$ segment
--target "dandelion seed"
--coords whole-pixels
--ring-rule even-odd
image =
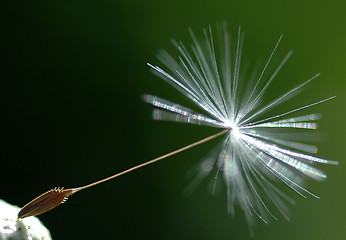
[[[337,161],[332,161],[310,155],[317,152],[317,147],[299,141],[299,136],[287,138],[287,135],[281,133],[283,129],[313,130],[317,128],[316,120],[320,118],[319,114],[288,117],[290,115],[332,99],[332,97],[294,108],[289,111],[269,117],[259,119],[263,114],[301,91],[303,87],[319,75],[316,75],[297,87],[278,97],[268,104],[261,106],[261,99],[281,68],[291,55],[290,51],[265,83],[264,79],[268,66],[279,44],[281,36],[258,78],[245,92],[241,92],[240,83],[246,80],[240,72],[242,53],[243,37],[239,30],[234,59],[231,58],[230,39],[226,26],[224,24],[219,46],[220,54],[217,55],[211,29],[204,31],[204,41],[199,41],[191,31],[193,41],[192,55],[182,43],[174,42],[181,55],[178,61],[164,51],[158,57],[168,70],[149,64],[153,71],[189,98],[207,114],[201,114],[182,106],[152,95],[145,95],[144,100],[156,107],[153,116],[155,120],[165,120],[209,126],[224,129],[217,133],[179,149],[106,178],[81,187],[67,189],[55,188],[39,196],[24,206],[18,213],[18,218],[24,218],[41,214],[55,208],[65,201],[70,196],[80,191],[108,181],[206,142],[225,134],[224,140],[217,156],[207,158],[200,166],[194,185],[199,181],[216,169],[215,180],[221,172],[227,188],[228,200],[228,209],[233,215],[236,203],[244,212],[249,224],[253,224],[253,215],[257,215],[263,222],[268,222],[268,215],[276,219],[269,209],[263,195],[272,202],[284,217],[288,218],[288,209],[284,201],[295,202],[287,196],[271,183],[274,178],[279,179],[290,188],[303,197],[307,194],[317,197],[303,186],[305,178],[311,178],[318,181],[323,181],[327,177],[322,171],[311,165],[314,163],[338,165]],[[281,131],[274,134],[275,129]]]
[[[145,95],[144,100],[156,107],[153,116],[155,120],[164,120],[209,126],[218,128],[229,129],[217,156],[209,157],[201,164],[197,178],[198,182],[216,168],[216,177],[221,172],[227,189],[229,212],[233,214],[236,203],[243,210],[250,226],[254,223],[252,215],[256,215],[265,222],[269,221],[269,216],[276,218],[270,211],[267,202],[271,202],[285,218],[288,218],[288,208],[283,200],[293,203],[291,199],[271,183],[274,178],[278,179],[300,195],[304,197],[308,194],[317,197],[303,186],[305,177],[320,181],[324,180],[326,176],[322,171],[312,165],[312,163],[331,164],[337,164],[337,162],[324,159],[309,155],[318,152],[315,146],[299,142],[297,138],[286,139],[273,132],[277,131],[293,129],[313,130],[317,128],[316,120],[320,118],[320,114],[287,117],[300,111],[335,98],[331,97],[312,103],[296,107],[289,111],[269,117],[260,118],[265,113],[292,97],[301,91],[304,86],[316,78],[318,74],[265,105],[261,105],[261,101],[269,86],[292,53],[288,53],[266,81],[265,77],[268,73],[268,67],[282,37],[277,42],[262,71],[258,74],[254,82],[247,81],[240,71],[242,57],[243,35],[239,29],[235,51],[231,53],[230,37],[225,23],[220,30],[220,37],[215,45],[211,28],[203,31],[203,38],[198,40],[194,33],[190,31],[193,43],[190,51],[182,42],[172,41],[179,52],[180,56],[176,59],[163,50],[158,56],[165,68],[147,63],[154,73],[170,84],[193,102],[207,114],[201,114],[182,106],[152,95]],[[246,91],[241,91],[240,85],[245,82],[248,86]]]

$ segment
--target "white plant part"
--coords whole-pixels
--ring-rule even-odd
[[[37,217],[32,217],[24,219],[17,219],[17,215],[20,209],[19,207],[10,204],[0,199],[0,240],[5,240],[9,239],[16,240],[50,240],[52,239],[49,231]]]
[[[170,84],[190,99],[199,107],[208,114],[204,115],[182,106],[152,95],[145,95],[144,100],[158,108],[154,110],[153,115],[154,119],[188,123],[209,126],[219,128],[229,129],[218,154],[207,158],[201,164],[197,175],[196,182],[200,181],[216,167],[216,175],[222,172],[228,195],[228,209],[233,215],[235,203],[239,205],[244,212],[250,225],[254,222],[252,216],[256,215],[266,223],[269,215],[276,219],[270,211],[266,203],[269,199],[288,220],[288,210],[283,199],[293,204],[295,202],[271,183],[275,177],[302,196],[309,194],[317,198],[303,186],[305,177],[320,181],[327,177],[323,172],[312,165],[313,163],[334,164],[338,162],[311,156],[318,151],[315,146],[299,142],[300,136],[293,134],[288,138],[281,130],[305,129],[305,133],[317,128],[315,121],[320,118],[320,114],[312,114],[301,116],[285,117],[329,100],[335,97],[330,97],[314,103],[296,107],[289,111],[269,117],[259,118],[265,113],[298,93],[307,84],[316,78],[318,74],[282,95],[276,98],[268,104],[261,105],[262,98],[269,86],[292,53],[290,51],[265,82],[269,64],[281,40],[281,36],[265,65],[262,71],[255,75],[255,82],[240,73],[242,55],[243,35],[239,29],[235,51],[231,53],[230,37],[225,23],[219,30],[221,38],[217,41],[218,45],[214,44],[212,29],[204,30],[204,38],[198,41],[194,34],[190,31],[193,42],[190,52],[181,42],[173,41],[180,54],[178,61],[164,50],[157,56],[166,68],[163,68],[148,63],[153,72]],[[248,86],[245,92],[241,90],[240,84]]]

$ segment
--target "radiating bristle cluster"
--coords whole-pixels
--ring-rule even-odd
[[[270,200],[284,216],[288,218],[288,210],[283,199],[294,202],[271,183],[274,177],[278,179],[302,196],[306,193],[314,195],[303,187],[305,177],[320,181],[327,177],[322,171],[311,165],[311,163],[336,164],[338,163],[310,155],[317,152],[317,147],[309,144],[300,142],[298,138],[293,135],[289,139],[280,134],[283,130],[302,129],[307,133],[317,128],[316,120],[320,118],[320,114],[286,117],[302,110],[332,99],[332,97],[313,103],[296,107],[289,111],[261,119],[262,115],[300,92],[304,86],[313,80],[317,75],[266,104],[261,104],[261,100],[271,82],[276,78],[277,74],[291,55],[290,51],[266,81],[264,77],[268,75],[268,67],[281,39],[281,36],[263,69],[256,77],[256,81],[250,82],[241,75],[240,70],[242,54],[243,37],[239,28],[235,51],[231,52],[230,37],[225,24],[222,28],[218,45],[214,44],[213,36],[211,28],[204,31],[204,37],[198,40],[196,36],[191,32],[193,43],[189,51],[182,42],[173,41],[181,56],[176,59],[163,50],[158,57],[165,68],[149,64],[155,74],[159,76],[186,96],[200,108],[205,111],[206,115],[200,114],[182,106],[152,95],[145,95],[144,100],[158,108],[154,112],[154,119],[188,123],[230,129],[218,151],[218,156],[208,157],[201,165],[197,178],[201,180],[216,167],[216,176],[222,171],[224,181],[227,187],[229,211],[233,213],[235,204],[238,204],[245,213],[248,221],[252,222],[251,215],[256,215],[266,222],[268,221],[267,215],[273,216],[268,207],[266,201]],[[240,82],[247,87],[245,92],[240,92]]]

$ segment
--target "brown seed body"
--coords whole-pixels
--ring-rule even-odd
[[[74,193],[73,189],[69,189],[63,190],[63,188],[55,188],[41,195],[30,202],[24,206],[18,214],[18,218],[25,218],[31,216],[35,216],[41,214],[54,208],[58,206],[66,200],[66,198]]]

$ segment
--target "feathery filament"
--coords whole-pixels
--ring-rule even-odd
[[[164,120],[222,128],[229,130],[218,152],[218,156],[209,156],[201,165],[196,178],[198,183],[216,167],[216,177],[221,172],[227,189],[229,211],[234,214],[235,204],[239,205],[251,226],[253,221],[251,216],[256,215],[265,222],[268,222],[267,214],[276,219],[269,209],[262,195],[266,196],[287,219],[288,209],[282,200],[286,199],[290,204],[294,202],[271,183],[275,177],[299,194],[303,196],[307,193],[317,197],[304,188],[304,178],[311,178],[320,182],[325,179],[326,175],[311,163],[333,164],[338,162],[324,159],[309,155],[317,152],[317,147],[306,143],[299,142],[299,138],[292,137],[288,139],[272,132],[284,130],[299,129],[309,131],[317,129],[316,120],[320,119],[320,114],[311,114],[281,119],[286,116],[327,101],[335,97],[328,98],[306,105],[297,107],[277,115],[260,119],[262,115],[300,92],[304,86],[320,75],[318,74],[265,105],[261,105],[261,101],[269,86],[292,54],[290,51],[266,81],[265,77],[268,73],[268,67],[282,37],[277,42],[262,71],[258,74],[254,82],[248,81],[240,69],[242,58],[243,35],[239,29],[235,52],[231,51],[230,37],[225,23],[220,30],[219,38],[215,43],[211,28],[203,31],[203,38],[199,39],[190,31],[193,43],[190,50],[182,42],[172,41],[180,54],[177,59],[165,51],[161,51],[158,57],[164,67],[148,64],[153,72],[195,103],[205,114],[198,113],[183,106],[152,95],[145,95],[144,100],[156,107],[153,114],[154,120]],[[245,92],[241,90],[241,83],[247,86]],[[197,185],[195,180],[192,185]]]

